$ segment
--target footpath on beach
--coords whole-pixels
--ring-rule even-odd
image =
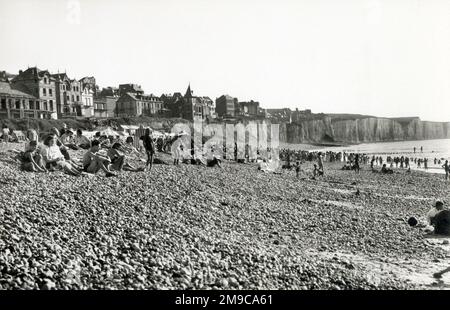
[[[192,165],[155,165],[150,172],[120,172],[116,178],[106,178],[103,174],[73,177],[60,172],[34,173],[21,171],[11,149],[22,149],[21,145],[0,146],[0,289],[268,289],[429,289],[449,287],[450,273],[436,274],[450,267],[449,238],[430,235],[425,226],[411,227],[407,222],[412,215],[424,224],[426,213],[438,198],[448,207],[450,200],[450,183],[441,175],[396,169],[394,174],[371,173],[369,166],[364,165],[360,173],[340,170],[342,163],[325,163],[325,175],[311,180],[312,162],[303,163],[298,179],[294,170],[282,170],[280,174],[259,172],[256,164],[240,164],[224,161],[221,168],[211,168]],[[158,158],[170,163],[170,155],[157,153]],[[81,159],[82,151],[69,151],[74,158]],[[142,161],[135,159],[135,166],[144,165]]]

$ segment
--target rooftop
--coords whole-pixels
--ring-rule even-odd
[[[0,94],[4,94],[11,96],[21,97],[31,99],[36,99],[35,97],[23,91],[24,89],[21,88],[16,86],[17,85],[12,85],[8,82],[6,82],[0,81]]]

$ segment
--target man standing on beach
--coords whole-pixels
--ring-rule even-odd
[[[448,161],[447,159],[442,167],[444,168],[445,174],[445,180],[448,180],[449,174],[450,170],[449,172],[449,166]]]
[[[354,166],[355,172],[358,173],[360,172],[359,158],[359,154],[357,154],[355,155]]]
[[[322,154],[320,151],[318,154],[318,170],[322,172],[322,176],[324,172],[323,161]]]
[[[147,162],[144,171],[147,171],[152,168],[153,160],[155,152],[155,148],[153,140],[151,136],[150,135],[150,128],[146,128],[145,133],[140,139],[143,140],[143,144],[146,151],[147,157]]]

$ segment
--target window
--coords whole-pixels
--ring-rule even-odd
[[[21,104],[20,100],[16,100],[15,103],[15,107],[16,109],[20,109],[21,108]]]
[[[47,101],[44,101],[44,110],[48,110],[48,106]]]
[[[67,100],[69,103],[70,99],[70,96],[68,94],[67,96]]]
[[[46,96],[46,90],[47,89],[43,88],[43,95]]]
[[[76,101],[75,100],[75,98],[73,94],[72,96],[72,102]]]
[[[6,100],[7,99],[3,98],[1,100],[1,109],[7,110],[5,109],[7,109]]]
[[[51,100],[49,101],[50,105],[50,110],[53,111],[53,100]]]
[[[80,98],[77,94],[76,98],[78,102],[80,99]]]
[[[44,78],[44,84],[47,84],[47,78]]]
[[[31,100],[29,102],[29,108],[33,110],[35,107],[34,106],[34,102],[35,101]]]
[[[52,90],[53,89],[49,89],[49,95],[52,96],[53,95]]]
[[[13,107],[12,99],[8,99],[8,105],[11,110]]]
[[[36,110],[40,110],[41,109],[40,104],[40,102],[38,101],[36,101]]]

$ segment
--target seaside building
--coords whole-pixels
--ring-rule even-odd
[[[81,94],[81,116],[89,118],[94,116],[94,92],[89,86],[85,86],[82,91]]]
[[[125,117],[146,116],[153,116],[162,115],[164,111],[163,108],[163,101],[158,97],[152,94],[148,95],[136,93],[123,93],[116,102],[117,116]]]
[[[29,90],[24,88],[19,84],[12,84],[7,80],[0,80],[0,119],[11,118],[11,119],[20,118],[50,119],[55,113],[50,107],[47,100],[41,100],[34,96],[29,94]]]
[[[104,95],[106,96],[100,96],[96,98],[94,98],[94,116],[100,118],[108,118],[117,117],[116,108],[117,100],[120,98],[117,96],[108,96]]]
[[[43,109],[37,109],[44,113],[38,113],[38,118],[49,118],[56,119],[58,118],[56,96],[56,85],[55,78],[46,70],[41,70],[36,67],[32,67],[24,71],[20,70],[18,75],[13,78],[10,83],[11,89],[18,90],[33,97],[31,99],[35,103],[37,99],[40,108],[43,104]]]
[[[238,108],[239,106],[238,99],[228,95],[223,95],[218,98],[216,98],[216,110],[217,116],[222,117],[235,117],[237,114]]]
[[[81,83],[75,79],[70,79],[65,72],[51,75],[55,79],[56,96],[56,100],[58,115],[59,118],[75,117],[79,116],[79,117],[83,116],[84,110],[83,104],[81,98],[82,94],[81,87]]]
[[[119,88],[113,87],[105,87],[107,88],[102,88],[102,90],[98,93],[98,97],[120,97]]]
[[[252,100],[248,102],[240,102],[239,101],[237,114],[243,116],[250,117],[254,117],[258,116],[259,102],[257,102]]]
[[[160,98],[163,102],[163,105],[165,113],[166,117],[182,118],[182,108],[184,100],[183,96],[180,92],[176,92],[173,94],[162,94]]]
[[[188,120],[201,119],[205,120],[206,119],[211,119],[216,117],[215,110],[214,102],[210,98],[206,96],[194,96],[189,84],[186,92],[183,98],[181,109],[181,117]]]
[[[119,94],[117,95],[121,96],[127,93],[130,93],[138,95],[144,95],[144,91],[142,89],[140,85],[134,84],[120,84],[119,87]]]
[[[99,88],[97,84],[96,85],[96,81],[95,77],[85,77],[79,80],[79,81],[81,84],[81,89],[84,90],[85,88],[89,88],[92,92],[94,97],[98,97],[97,96],[99,92]]]

